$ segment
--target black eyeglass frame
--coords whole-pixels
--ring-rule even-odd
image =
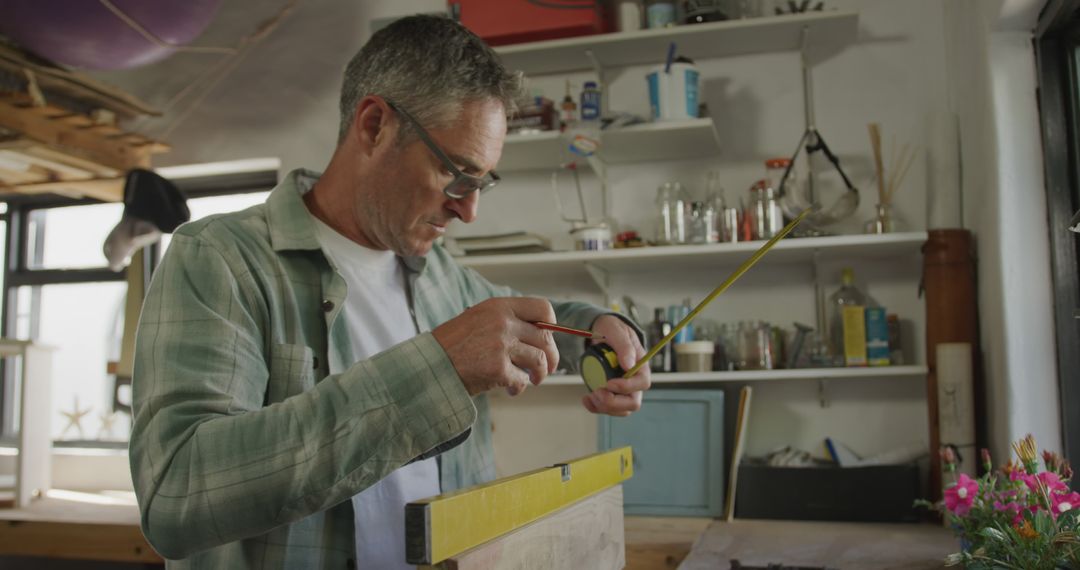
[[[483,193],[494,187],[501,181],[501,177],[493,170],[488,172],[486,177],[477,177],[462,172],[439,146],[435,142],[427,132],[411,114],[399,105],[387,98],[383,97],[388,106],[407,120],[416,131],[420,139],[441,162],[455,178],[443,188],[443,194],[452,199],[463,199],[473,192]],[[454,191],[460,187],[468,188],[463,192]]]

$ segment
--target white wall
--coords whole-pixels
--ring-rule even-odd
[[[978,272],[980,329],[987,388],[990,438],[993,454],[1002,460],[1010,455],[1009,443],[1032,432],[1043,448],[1061,450],[1061,443],[1046,207],[1038,113],[1036,103],[1034,56],[1029,31],[995,30],[998,14],[995,4],[975,0],[963,0],[944,3],[947,38],[948,81],[950,105],[960,119],[963,166],[962,189],[965,226],[975,234],[979,261]],[[1031,26],[1030,17],[1020,20],[1015,8],[1005,14],[1009,26]]]

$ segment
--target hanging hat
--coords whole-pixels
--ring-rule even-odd
[[[190,219],[190,213],[184,196],[174,184],[152,171],[144,169],[134,169],[127,174],[124,190],[124,210],[122,218],[106,239],[103,250],[111,269],[115,271],[122,269],[133,252],[158,240],[162,233],[170,233],[183,223]]]

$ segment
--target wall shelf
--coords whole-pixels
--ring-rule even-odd
[[[602,131],[602,143],[598,155],[601,161],[607,164],[624,164],[642,162],[702,158],[716,156],[720,153],[719,137],[711,118],[702,118],[689,120],[648,123]],[[554,169],[569,158],[568,140],[557,131],[546,131],[533,134],[513,134],[507,136],[498,168],[502,172],[510,171],[544,169]]]
[[[658,273],[683,272],[691,267],[710,268],[733,267],[746,259],[765,242],[756,241],[727,244],[664,246],[596,251],[572,251],[463,257],[457,258],[461,264],[473,268],[493,282],[513,284],[536,282],[592,283],[588,267],[610,273]],[[851,235],[805,238],[791,238],[781,241],[759,264],[763,266],[810,262],[816,251],[823,260],[833,259],[858,260],[918,255],[927,237],[926,231],[878,235]]]
[[[657,29],[595,35],[514,45],[496,48],[507,68],[524,71],[527,75],[559,73],[594,69],[592,62],[584,53],[590,50],[599,64],[606,67],[642,64],[656,64],[662,62],[671,42],[677,43],[679,54],[697,60],[701,59],[799,50],[804,27],[814,43],[849,43],[856,38],[858,15],[854,12],[816,12],[810,13],[744,19]]]
[[[789,380],[879,379],[924,378],[928,371],[927,366],[917,365],[900,366],[791,369],[689,373],[653,373],[652,378],[653,384],[689,383],[718,383],[727,382],[738,383]],[[584,387],[584,383],[579,376],[570,374],[550,375],[540,386],[572,385]]]

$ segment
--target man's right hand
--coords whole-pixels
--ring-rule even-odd
[[[470,395],[482,393],[497,387],[504,387],[511,396],[523,392],[529,382],[537,385],[558,366],[559,355],[552,334],[530,323],[537,321],[555,322],[556,318],[550,302],[543,298],[525,297],[492,298],[468,309],[460,315],[444,323],[431,332],[446,352]]]

